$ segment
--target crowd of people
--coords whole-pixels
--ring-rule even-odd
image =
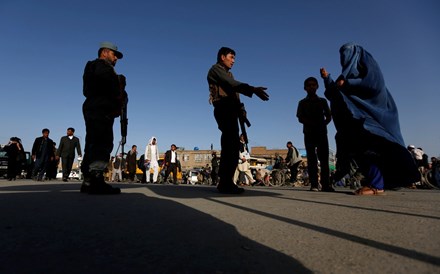
[[[234,183],[239,186],[310,186],[307,163],[303,162],[298,150],[291,141],[286,142],[287,153],[284,157],[276,153],[270,171],[265,168],[252,168],[249,161],[250,155],[244,144],[242,135],[240,137],[242,149],[234,177]],[[112,156],[105,171],[105,180],[111,182],[122,182],[147,184],[151,182],[155,184],[164,182],[167,168],[166,161],[161,161],[156,137],[152,136],[145,149],[145,153],[138,157],[137,145],[133,145],[131,150],[123,156],[122,153]],[[44,149],[45,138],[50,144],[49,129],[42,130],[43,135],[34,141],[33,166],[28,170],[30,177],[38,181],[55,179],[60,165],[60,158],[64,159],[61,163],[62,180],[68,182],[76,151],[80,160],[82,155],[79,139],[73,135],[75,130],[68,127],[66,136],[61,137],[58,149],[53,141],[53,155]],[[407,148],[413,157],[421,174],[425,176],[425,180],[435,187],[440,187],[440,160],[435,157],[429,158],[422,148],[410,144]],[[181,178],[172,183],[217,185],[220,159],[214,150],[211,155],[211,164],[198,170],[197,181],[191,183],[189,173],[181,170],[180,162],[177,158],[177,170],[182,173]],[[21,175],[22,162],[26,160],[21,139],[17,137],[11,137],[9,143],[3,147],[8,156],[7,180],[14,180]],[[338,181],[333,181],[331,186],[343,186],[357,189],[361,187],[361,181],[363,177],[355,172],[353,176],[345,176]],[[421,188],[428,187],[420,180],[411,186],[411,188]],[[39,164],[35,165],[38,158]],[[318,170],[322,169],[318,164]],[[138,174],[140,169],[142,175]],[[45,153],[49,153],[46,158]]]
[[[339,50],[342,72],[335,81],[324,67],[319,70],[325,86],[324,99],[317,95],[319,84],[317,78],[309,77],[303,82],[307,96],[299,102],[296,115],[299,122],[303,124],[304,142],[307,154],[307,171],[311,191],[335,192],[334,183],[347,176],[357,176],[361,178],[360,186],[353,194],[358,195],[374,195],[383,194],[386,189],[393,189],[401,187],[412,187],[421,180],[421,174],[413,157],[406,148],[401,133],[397,107],[387,87],[378,63],[369,52],[359,45],[347,42]],[[247,114],[240,100],[240,94],[250,97],[254,94],[264,101],[270,99],[265,87],[256,87],[235,80],[230,70],[235,62],[235,50],[224,47],[218,51],[216,64],[211,67],[207,77],[210,93],[210,101],[214,107],[214,116],[221,132],[221,141],[222,159],[219,170],[220,180],[217,186],[220,193],[235,194],[243,193],[244,189],[236,186],[237,170],[246,175],[245,158],[240,153],[239,125],[243,134]],[[329,148],[327,134],[327,125],[333,121],[337,131],[335,138],[337,147],[336,171],[330,175],[329,162]],[[291,180],[295,180],[299,163],[292,160],[295,153],[289,147],[288,164],[292,175]],[[248,180],[253,184],[253,178]]]
[[[304,144],[307,154],[307,174],[311,191],[335,192],[334,184],[349,176],[359,176],[361,186],[353,193],[357,195],[381,195],[385,189],[416,186],[427,168],[434,170],[432,177],[438,181],[439,160],[432,158],[430,167],[423,149],[412,146],[405,147],[400,128],[397,107],[385,84],[379,65],[369,52],[358,44],[346,43],[339,50],[342,72],[335,81],[324,67],[319,70],[325,87],[324,98],[317,95],[319,84],[315,76],[305,79],[303,88],[307,96],[298,102],[296,116],[303,126]],[[53,167],[58,167],[58,160],[62,161],[63,181],[68,181],[76,152],[82,159],[81,171],[84,177],[80,192],[93,194],[119,194],[121,190],[105,181],[121,181],[125,172],[130,183],[136,181],[136,172],[139,167],[144,172],[142,181],[157,183],[159,170],[159,152],[157,138],[153,136],[148,143],[140,162],[137,158],[137,146],[133,145],[125,158],[121,155],[110,157],[114,144],[113,130],[114,118],[123,117],[128,99],[125,76],[115,72],[115,64],[124,56],[112,42],[102,42],[98,50],[98,58],[87,62],[83,76],[83,93],[85,98],[83,110],[86,132],[84,154],[83,158],[79,141],[74,135],[74,128],[67,128],[67,135],[61,138],[58,149],[49,136],[49,128],[42,129],[42,136],[35,139],[32,149],[32,177],[38,181],[55,178]],[[264,101],[270,100],[266,87],[257,87],[235,80],[231,72],[235,59],[235,50],[223,46],[217,53],[217,61],[208,71],[207,78],[214,117],[221,133],[221,162],[213,152],[209,176],[221,194],[241,194],[245,190],[239,185],[271,185],[269,172],[261,170],[250,172],[246,127],[250,125],[244,105],[240,100],[240,94],[250,97],[254,95]],[[284,161],[278,154],[275,165],[285,165],[290,173],[289,183],[295,183],[301,162],[298,151],[290,140],[287,144],[288,152]],[[177,185],[177,172],[181,170],[175,144],[164,154],[163,169],[165,182],[172,173],[172,182]],[[332,120],[336,129],[336,171],[330,174],[327,126]],[[19,138],[13,136],[6,148],[12,161],[22,158],[23,147]],[[8,180],[14,180],[16,165],[12,162]]]
[[[7,180],[15,180],[17,176],[21,175],[23,167],[26,167],[27,177],[39,181],[56,179],[60,160],[62,165],[62,180],[66,182],[70,176],[75,158],[75,150],[79,158],[82,156],[82,152],[79,139],[74,136],[75,129],[69,126],[66,136],[61,137],[58,148],[55,142],[49,137],[50,131],[47,127],[42,130],[42,136],[35,138],[31,151],[31,162],[25,165],[26,159],[25,150],[19,137],[11,137],[9,143],[3,148],[7,152],[8,160],[8,165]]]

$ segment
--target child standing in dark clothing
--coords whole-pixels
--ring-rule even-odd
[[[331,113],[326,99],[317,96],[316,93],[319,86],[317,79],[313,77],[309,77],[304,82],[304,89],[307,93],[307,96],[299,102],[297,110],[297,115],[299,122],[303,124],[304,141],[307,155],[308,170],[311,187],[310,191],[319,191],[318,172],[318,158],[320,162],[321,174],[321,191],[332,192],[334,191],[330,183],[329,172],[329,148],[327,134],[327,125],[331,120]]]

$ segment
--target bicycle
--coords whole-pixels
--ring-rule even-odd
[[[416,187],[418,188],[431,189],[440,189],[438,185],[436,185],[435,179],[433,174],[432,171],[432,170],[424,168],[423,169],[419,168],[419,171],[421,176],[420,185]]]

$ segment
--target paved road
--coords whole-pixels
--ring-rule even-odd
[[[243,196],[218,195],[214,187],[161,185],[120,184],[123,194],[115,196],[96,196],[79,193],[79,182],[35,182],[28,180],[12,182],[0,180],[0,273],[278,273],[440,273],[440,190],[404,190],[387,192],[385,196],[361,197],[346,194],[350,191],[342,188],[336,193],[309,192],[306,188],[270,188],[260,187],[248,188]]]

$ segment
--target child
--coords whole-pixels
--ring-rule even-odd
[[[316,93],[319,86],[317,79],[313,77],[309,77],[304,82],[304,89],[307,93],[307,96],[299,102],[297,110],[297,115],[299,122],[303,124],[304,141],[307,155],[308,170],[311,187],[310,191],[319,191],[318,172],[318,158],[321,165],[321,191],[330,192],[334,192],[334,190],[330,183],[329,172],[329,148],[327,136],[327,125],[331,120],[331,113],[328,105],[326,99],[317,96]]]

